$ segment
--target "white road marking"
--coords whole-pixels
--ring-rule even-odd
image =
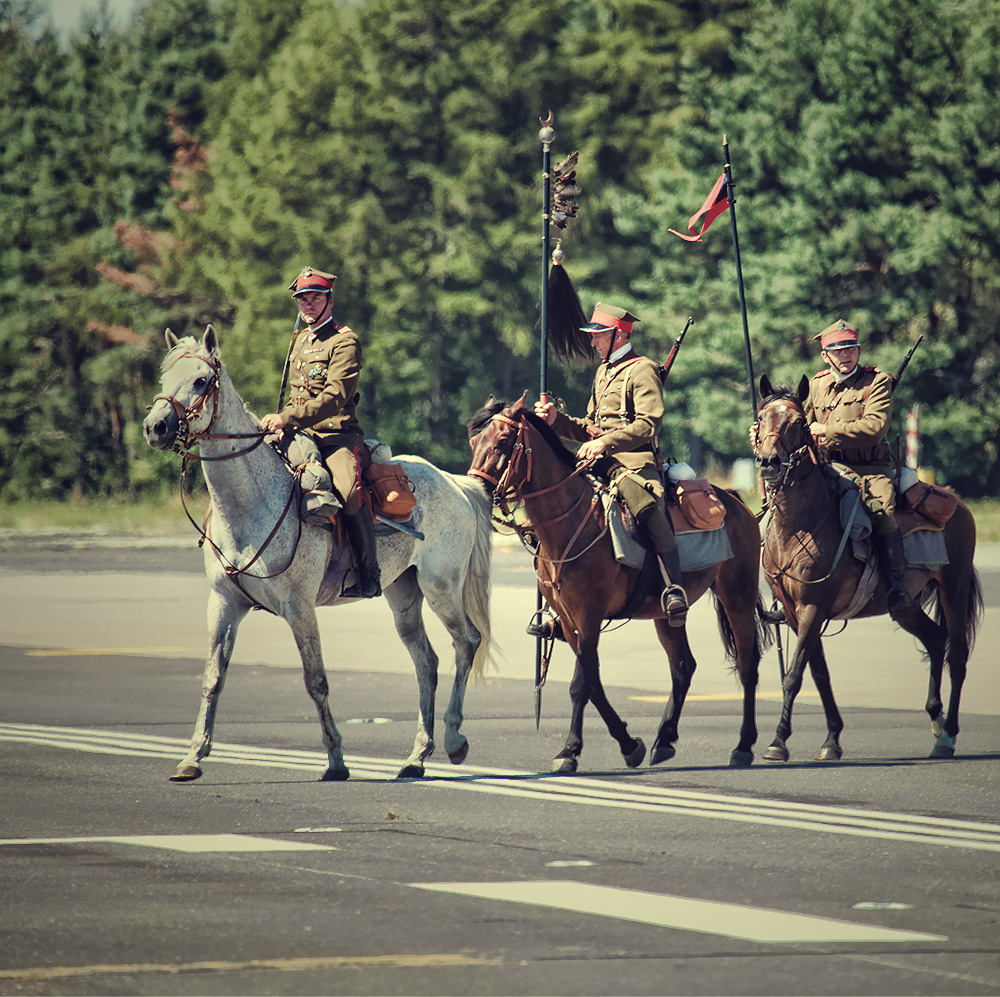
[[[744,906],[565,881],[497,883],[410,883],[414,887],[432,891],[533,905],[765,943],[868,943],[942,942],[948,940],[946,936],[906,930],[901,930],[764,908]]]
[[[852,836],[1000,853],[1000,825],[907,814],[671,789],[643,784],[631,779],[614,781],[583,776],[563,777],[505,769],[427,764],[427,780],[409,783],[414,792],[447,789],[678,816],[704,818]],[[177,761],[188,749],[188,740],[92,729],[55,727],[0,722],[0,739],[117,756],[154,757]],[[207,766],[226,764],[290,770],[322,774],[327,762],[321,752],[256,748],[251,746],[215,743]],[[400,761],[348,755],[352,778],[394,782]]]
[[[109,843],[142,846],[191,853],[236,852],[272,852],[338,850],[332,846],[316,844],[302,841],[289,841],[236,834],[220,833],[215,834],[157,835],[131,835],[0,839],[0,846],[52,844]]]

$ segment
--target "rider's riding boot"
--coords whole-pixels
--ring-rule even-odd
[[[554,619],[538,621],[534,619],[529,623],[526,629],[526,633],[531,636],[538,638],[565,641],[565,638],[560,618],[555,616]]]
[[[890,533],[872,535],[880,560],[880,564],[887,591],[886,599],[889,616],[897,623],[909,616],[913,611],[914,605],[905,588],[904,581],[905,559],[901,532],[898,528]]]
[[[342,593],[344,597],[371,598],[381,595],[380,576],[380,569],[377,561],[374,523],[367,509],[363,508],[355,516],[342,513],[348,536],[355,554],[358,578],[357,582]]]
[[[688,608],[686,594],[680,583],[682,576],[679,559],[679,554],[673,532],[664,512],[656,506],[652,506],[642,519],[641,523],[653,541],[666,587],[661,600],[668,624],[672,627],[680,627],[685,624]]]

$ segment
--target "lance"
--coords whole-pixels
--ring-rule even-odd
[[[727,136],[723,135],[724,169],[728,194],[731,227],[735,254],[745,347],[746,358],[751,396],[753,419],[757,417],[757,400],[747,316],[736,216],[735,204],[736,198],[732,174]]]
[[[548,402],[548,300],[549,254],[551,207],[551,161],[550,146],[555,137],[553,113],[550,109],[545,119],[539,118],[541,126],[538,136],[542,144],[543,205],[542,216],[542,267],[540,360],[539,368],[540,397],[543,402]],[[536,731],[540,726],[542,688],[544,683],[542,671],[543,647],[543,637],[536,637],[534,699]],[[542,620],[543,597],[540,584],[536,588],[536,619]]]

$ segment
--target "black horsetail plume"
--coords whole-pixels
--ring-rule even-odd
[[[590,335],[581,331],[587,320],[576,291],[570,278],[563,265],[562,242],[558,242],[552,257],[552,265],[548,278],[548,338],[555,352],[566,361],[577,359],[593,360],[593,353]]]

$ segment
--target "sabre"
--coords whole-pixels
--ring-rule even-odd
[[[390,527],[420,540],[424,540],[425,536],[422,532],[417,530],[402,523],[387,518],[377,513],[374,518],[379,522]]]

